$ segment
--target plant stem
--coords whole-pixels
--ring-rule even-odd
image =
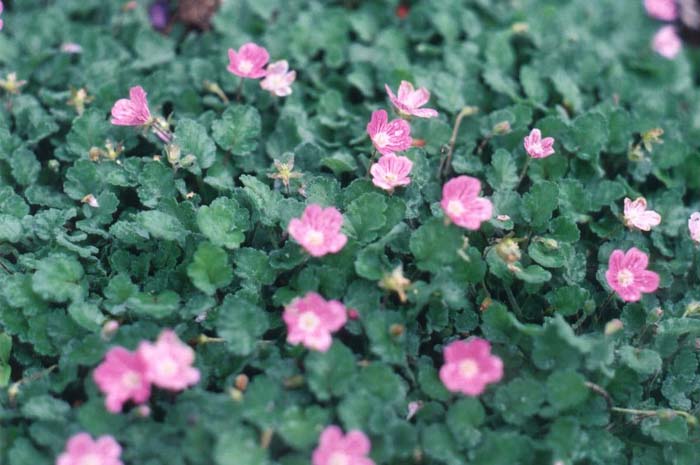
[[[376,149],[374,149],[369,160],[367,168],[366,176],[369,176],[372,164],[377,154],[377,153]]]
[[[236,101],[240,103],[242,96],[242,92],[243,82],[244,82],[243,78],[240,78],[240,80],[236,93]]]
[[[527,172],[531,159],[529,156],[528,156],[525,162],[522,170],[519,176],[518,183],[515,188],[516,189],[517,189],[524,178]]]
[[[477,108],[465,105],[457,116],[449,142],[446,156],[441,159],[438,170],[438,177],[442,176],[444,168],[446,172],[449,168],[454,150],[458,134],[462,121],[465,116],[469,116],[475,114],[478,110]]]

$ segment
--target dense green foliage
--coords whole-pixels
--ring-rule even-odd
[[[700,451],[700,435],[694,423],[700,400],[698,252],[685,226],[700,189],[700,99],[692,49],[671,62],[653,54],[648,45],[656,27],[635,0],[415,0],[406,19],[397,18],[393,1],[225,0],[207,32],[189,31],[177,24],[168,36],[152,31],[144,5],[126,12],[118,0],[19,0],[6,4],[0,36],[0,77],[12,72],[27,82],[19,94],[0,93],[0,464],[51,465],[72,433],[111,434],[122,444],[124,464],[202,465],[307,464],[323,427],[333,423],[367,432],[376,464],[516,465],[563,464],[695,465]],[[147,418],[132,410],[108,414],[90,373],[116,343],[132,349],[143,339],[152,340],[167,326],[195,347],[202,382],[178,396],[156,391]],[[372,146],[364,130],[372,110],[389,107],[383,84],[396,88],[401,78],[429,88],[439,119],[411,121],[413,135],[426,145],[406,152],[414,163],[411,185],[391,196],[373,186],[366,174]],[[345,303],[361,315],[335,335],[333,347],[325,354],[287,345],[281,311],[286,303],[310,290]],[[470,335],[486,337],[505,364],[505,378],[476,399],[448,393],[438,378],[444,343]],[[273,97],[248,80],[237,103],[238,78],[227,72],[227,49],[251,40],[266,46],[274,59],[287,59],[298,74],[291,97]],[[285,234],[286,226],[310,202],[336,206],[344,215],[348,243],[340,253],[313,260]],[[170,116],[185,161],[175,170],[158,139],[109,124],[109,109],[136,84],[145,87],[153,113]],[[459,173],[478,177],[495,208],[494,218],[474,233],[445,223],[439,204],[442,183]],[[631,305],[611,296],[604,277],[610,251],[635,246],[650,254],[650,268],[662,275],[660,290]],[[644,195],[663,223],[649,233],[627,230],[620,219],[623,198]],[[526,157],[521,141],[533,125],[557,139],[555,156],[531,162],[523,182],[517,181]],[[377,283],[400,263],[412,284],[405,304]],[[462,121],[446,176],[436,175],[457,115],[465,105],[479,108]],[[494,247],[508,234],[517,239],[522,253],[516,273],[508,268]],[[302,177],[293,179],[289,191],[273,178],[273,161],[291,160]],[[125,148],[116,160],[88,158],[110,140]],[[93,97],[80,117],[67,102],[78,87]],[[102,325],[111,318],[122,324],[112,339],[101,336]],[[643,134],[663,128],[663,143],[643,146]],[[64,42],[80,43],[83,53],[72,55],[59,51]],[[408,402],[424,403],[414,418],[406,419]],[[605,324],[617,317],[624,326],[605,335]],[[233,387],[241,373],[251,380],[244,390]],[[96,196],[98,209],[80,202],[88,193]],[[210,91],[218,83],[231,102]]]

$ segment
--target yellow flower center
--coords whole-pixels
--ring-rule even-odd
[[[322,245],[324,241],[324,234],[319,231],[311,229],[306,233],[305,238],[306,242],[312,245],[317,246]]]
[[[383,147],[389,144],[390,140],[389,135],[385,132],[380,132],[376,134],[375,134],[373,138],[372,139],[375,144],[379,147]]]
[[[459,371],[462,376],[466,378],[470,378],[477,374],[478,370],[478,365],[474,360],[470,359],[465,359],[459,363]]]
[[[312,312],[308,311],[301,314],[299,318],[299,326],[303,331],[308,332],[312,332],[317,328],[320,323],[320,319]]]
[[[448,213],[453,216],[461,216],[465,211],[464,207],[461,201],[457,200],[451,200],[448,202],[447,211]]]
[[[622,269],[617,275],[617,279],[619,284],[624,287],[628,287],[630,285],[634,282],[634,275],[631,271],[627,269]]]
[[[139,386],[141,382],[141,377],[135,372],[131,371],[126,373],[122,376],[121,381],[124,386],[128,388],[135,388]]]
[[[253,63],[251,61],[247,60],[241,60],[239,63],[239,70],[245,73],[247,73],[251,71],[253,67]]]

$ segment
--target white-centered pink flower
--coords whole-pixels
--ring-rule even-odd
[[[342,328],[347,320],[347,310],[341,302],[334,300],[327,301],[320,295],[314,292],[310,292],[301,298],[296,298],[284,308],[283,319],[287,326],[287,342],[293,345],[301,344],[310,349],[324,352],[328,350],[332,344],[332,334]]]
[[[260,83],[261,88],[268,91],[272,94],[280,97],[289,96],[292,92],[291,84],[296,80],[296,70],[289,71],[288,61],[284,60],[269,64],[267,68],[265,77]]]
[[[413,163],[409,158],[402,156],[397,156],[393,154],[388,154],[382,156],[370,169],[373,178],[372,181],[374,185],[382,189],[392,192],[396,187],[409,185],[411,181],[409,175],[412,169]]]
[[[489,342],[483,339],[475,337],[465,341],[455,341],[444,347],[444,357],[445,363],[441,368],[439,374],[441,380],[447,389],[452,392],[460,392],[466,395],[473,396],[480,395],[485,389],[487,385],[500,381],[503,376],[503,364],[500,358],[491,354],[491,346]]]
[[[114,347],[108,351],[103,361],[94,371],[93,378],[98,387],[106,396],[105,403],[107,410],[113,413],[121,412],[124,403],[130,400],[137,404],[141,404],[149,399],[151,391],[150,384],[146,377],[146,364],[138,353],[131,352],[122,347]]]
[[[452,179],[443,185],[442,194],[441,207],[450,220],[459,226],[471,230],[476,230],[480,228],[481,223],[490,219],[493,213],[493,206],[490,200],[478,196],[481,189],[481,184],[479,180],[475,178],[463,175]]]
[[[368,456],[371,449],[371,443],[368,437],[362,432],[358,430],[353,430],[344,435],[341,429],[338,426],[332,425],[325,428],[321,434],[319,439],[319,443],[312,455],[312,465],[374,465],[374,462]]]
[[[138,353],[146,365],[146,379],[160,388],[176,391],[182,390],[199,382],[200,376],[199,370],[193,367],[195,356],[193,349],[181,341],[173,330],[166,329],[161,332],[155,344],[145,341],[141,342],[138,348]]]
[[[430,98],[430,92],[425,88],[414,89],[413,84],[407,81],[401,81],[398,91],[398,95],[394,94],[389,86],[385,83],[385,88],[390,100],[400,114],[404,116],[415,116],[425,118],[430,118],[437,117],[438,113],[436,110],[427,108],[420,108],[428,102]]]
[[[673,59],[679,54],[682,48],[682,41],[673,25],[668,25],[659,29],[652,39],[652,47],[655,52],[668,59]]]
[[[89,434],[82,432],[73,436],[67,441],[65,450],[56,459],[55,465],[124,465],[120,459],[121,451],[121,447],[113,437],[109,435],[101,436],[97,440],[93,440]]]
[[[233,74],[243,78],[257,79],[265,76],[266,74],[264,67],[269,60],[269,53],[265,48],[254,43],[245,43],[237,52],[233,49],[228,49],[229,64],[227,70]]]
[[[609,285],[624,301],[631,302],[635,302],[640,300],[643,293],[651,293],[657,290],[660,279],[658,274],[647,269],[648,265],[648,256],[643,252],[634,247],[625,252],[619,249],[614,250],[610,256],[609,260],[608,269],[605,274],[606,280]]]
[[[628,198],[624,198],[624,225],[633,230],[635,228],[644,231],[648,231],[653,227],[659,225],[661,221],[661,216],[655,211],[651,210],[647,210],[647,203],[645,197],[640,197],[633,201]]]
[[[543,138],[540,130],[536,128],[533,128],[529,135],[524,138],[524,147],[529,156],[533,158],[545,158],[555,153],[553,146],[555,140],[551,137],[547,137]]]
[[[690,215],[688,222],[688,227],[691,239],[696,243],[700,244],[700,212],[695,212]]]
[[[347,236],[341,232],[343,221],[343,216],[336,208],[332,207],[323,208],[316,204],[310,204],[305,209],[301,218],[293,218],[288,225],[288,231],[292,238],[297,242],[311,255],[315,257],[320,257],[329,253],[336,253],[342,249],[347,241]]]
[[[367,132],[371,139],[373,144],[377,151],[384,155],[409,149],[412,145],[411,130],[409,123],[402,119],[398,118],[389,122],[386,110],[377,110],[372,113],[371,118],[367,126]]]
[[[676,3],[676,0],[644,0],[644,4],[647,14],[652,17],[664,21],[675,21],[678,16],[678,11]]]
[[[111,122],[113,125],[126,126],[141,126],[150,124],[153,120],[148,106],[147,95],[142,86],[134,86],[129,91],[130,99],[119,99],[113,106],[111,112],[112,117]]]

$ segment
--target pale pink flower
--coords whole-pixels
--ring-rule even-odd
[[[461,227],[472,230],[476,230],[480,228],[481,223],[490,219],[492,215],[493,209],[492,203],[488,199],[478,196],[481,189],[481,184],[479,180],[475,178],[463,175],[452,179],[443,185],[441,207],[452,222]]]
[[[194,350],[180,340],[174,331],[167,329],[161,332],[155,344],[146,341],[139,343],[138,352],[146,364],[146,377],[150,382],[159,387],[174,391],[179,391],[197,383],[200,378],[199,370],[192,366],[195,356]]]
[[[691,239],[696,243],[700,244],[700,212],[695,212],[691,214],[691,215],[688,221],[688,227]]]
[[[398,96],[394,94],[389,86],[385,83],[385,88],[392,103],[401,115],[407,116],[411,115],[426,118],[438,117],[438,113],[435,109],[420,108],[428,102],[430,97],[430,92],[425,88],[421,88],[414,90],[413,84],[407,81],[402,80],[398,90]]]
[[[232,49],[228,49],[229,64],[227,68],[229,72],[243,78],[257,79],[265,76],[266,72],[264,68],[269,59],[269,53],[265,48],[253,43],[246,43],[239,48],[238,52]]]
[[[409,123],[401,119],[395,119],[388,123],[388,116],[386,110],[377,110],[372,113],[371,118],[367,126],[367,131],[377,151],[384,155],[409,149],[412,145],[411,130]]]
[[[491,344],[486,340],[476,337],[465,341],[455,341],[444,347],[444,357],[445,363],[441,368],[439,374],[441,380],[447,389],[452,392],[460,392],[466,395],[473,396],[480,395],[485,389],[486,385],[500,381],[503,376],[503,364],[500,358],[491,354]]]
[[[120,459],[121,451],[121,447],[111,435],[100,436],[96,441],[87,433],[82,432],[73,436],[67,441],[65,450],[57,458],[55,465],[124,465]]]
[[[60,50],[63,52],[69,54],[78,54],[82,53],[83,49],[81,45],[76,43],[71,42],[61,43]]]
[[[99,389],[106,395],[105,404],[108,411],[116,413],[121,411],[124,403],[130,400],[137,404],[141,404],[149,399],[151,391],[150,384],[146,377],[146,364],[138,353],[131,352],[122,347],[114,347],[108,351],[103,362],[93,371],[93,378]]]
[[[418,411],[423,408],[423,402],[421,401],[411,401],[413,402],[409,402],[408,407],[407,415],[406,416],[406,420],[410,420],[411,418],[415,416]]]
[[[281,97],[287,96],[292,93],[291,84],[296,80],[296,71],[289,71],[288,62],[284,60],[269,64],[267,68],[265,77],[260,83],[261,88],[268,91],[274,95]]]
[[[652,48],[659,54],[668,59],[672,59],[682,50],[682,42],[676,31],[674,26],[668,25],[659,29],[652,39]]]
[[[291,220],[288,226],[288,231],[292,238],[297,242],[311,255],[315,257],[320,257],[329,253],[335,253],[341,250],[347,242],[347,236],[341,232],[343,221],[342,215],[336,208],[332,207],[323,208],[315,203],[307,206],[303,213],[301,218],[295,218]]]
[[[341,429],[338,426],[332,425],[325,428],[321,434],[319,440],[319,444],[312,454],[312,465],[374,465],[374,461],[367,457],[371,448],[371,443],[368,437],[362,432],[358,430],[353,430],[344,435]]]
[[[644,0],[644,4],[647,14],[652,17],[664,21],[673,21],[677,19],[678,15],[676,0]]]
[[[555,140],[551,137],[547,137],[542,139],[540,130],[536,128],[533,128],[529,135],[524,138],[524,147],[529,156],[536,159],[545,158],[555,153],[553,146]]]
[[[380,188],[392,192],[396,186],[404,186],[410,184],[411,180],[408,175],[410,174],[413,164],[411,160],[403,156],[397,156],[393,154],[389,154],[381,156],[377,163],[373,164],[370,171],[373,177],[372,181],[374,185]]]
[[[661,216],[655,211],[651,210],[647,210],[647,203],[645,197],[640,197],[633,201],[628,198],[624,198],[624,224],[631,229],[636,228],[643,231],[648,231],[653,227],[661,223]]]
[[[334,300],[327,301],[321,296],[314,292],[309,292],[302,298],[296,298],[284,308],[283,319],[287,326],[287,342],[293,345],[302,344],[307,348],[323,352],[327,351],[332,343],[331,333],[338,331],[347,322],[347,310],[341,302]]]
[[[648,262],[648,256],[643,252],[634,247],[625,252],[619,249],[614,250],[610,256],[609,260],[608,269],[605,274],[606,279],[609,285],[624,301],[631,302],[640,301],[642,293],[650,293],[656,291],[659,285],[659,275],[652,271],[647,270]]]
[[[126,126],[141,126],[150,124],[153,120],[149,109],[145,90],[140,86],[135,86],[130,89],[130,99],[119,99],[112,108],[111,113],[112,117],[111,122],[113,125]]]

